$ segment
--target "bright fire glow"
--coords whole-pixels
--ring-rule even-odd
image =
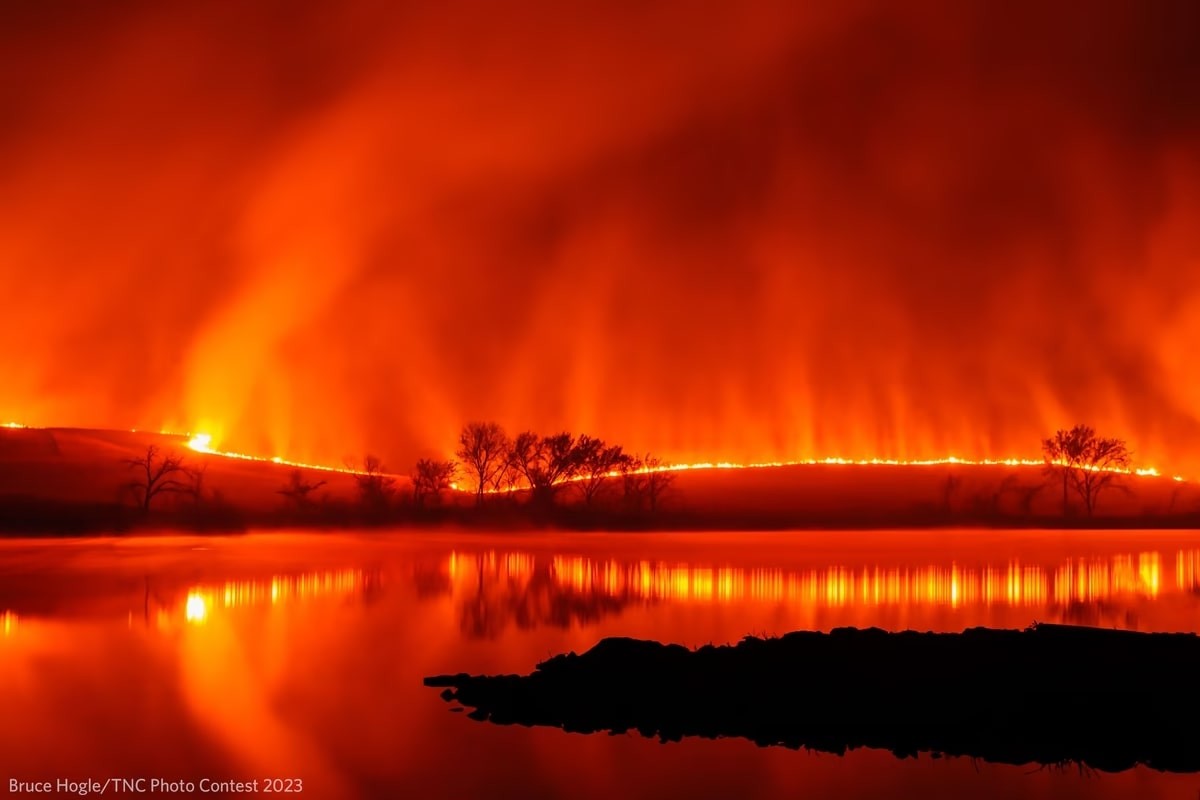
[[[754,469],[797,466],[946,466],[954,465],[977,466],[1041,467],[1046,465],[1045,460],[1016,457],[997,459],[969,459],[951,455],[940,458],[905,460],[880,458],[862,459],[832,457],[779,461],[740,463],[727,461],[678,464],[666,464],[652,469],[644,468],[638,472],[664,472],[723,469]],[[217,449],[213,445],[213,435],[206,433],[179,433],[163,430],[162,435],[186,438],[186,446],[193,451],[215,456],[345,474],[364,474],[360,470],[299,462],[276,456],[267,457]],[[1084,469],[1145,477],[1162,477],[1162,473],[1154,466],[1129,469],[1090,467]],[[23,429],[29,427],[13,421],[0,426]],[[1172,475],[1172,481],[1185,482],[1183,475]],[[452,483],[451,490],[472,491]],[[609,477],[617,477],[620,473],[610,472]]]
[[[208,615],[207,603],[203,595],[196,592],[190,592],[187,598],[185,606],[185,617],[189,622],[200,623],[204,622]]]
[[[0,626],[5,637],[15,633],[18,621],[17,614],[9,610],[5,610],[0,616]]]
[[[219,609],[230,609],[267,604],[275,605],[295,600],[305,600],[325,596],[344,596],[359,592],[366,586],[369,579],[361,570],[348,569],[337,571],[316,572],[293,575],[276,575],[266,580],[251,580],[229,581],[220,584],[195,586],[188,591],[184,605],[184,618],[191,623],[205,623]],[[165,615],[160,619],[160,627],[169,625],[169,617]]]
[[[1119,597],[1156,597],[1164,591],[1193,592],[1200,588],[1200,549],[1175,552],[1173,571],[1164,568],[1162,554],[1155,552],[1072,559],[1050,566],[1023,563],[1018,558],[999,565],[967,567],[956,564],[915,567],[833,565],[795,569],[686,564],[644,560],[635,562],[572,556],[552,556],[546,561],[527,553],[451,554],[445,567],[455,591],[467,594],[477,590],[480,571],[513,588],[527,585],[538,569],[547,569],[555,585],[575,592],[651,602],[664,601],[706,603],[763,602],[819,608],[901,606],[980,606],[1022,607],[1052,602],[1059,605],[1096,602]]]
[[[235,459],[268,463],[312,470],[350,474],[365,474],[361,471],[349,468],[343,468],[312,464],[289,460],[279,456],[264,457],[229,451],[219,450],[212,446],[213,439],[212,435],[206,433],[188,434],[179,434],[166,431],[162,431],[163,435],[190,437],[186,443],[188,448],[201,453]]]

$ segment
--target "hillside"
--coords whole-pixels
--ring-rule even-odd
[[[655,516],[639,515],[635,527],[780,527],[814,525],[873,526],[973,521],[984,524],[1052,524],[1061,517],[1061,489],[1047,482],[1040,468],[993,465],[824,465],[691,469],[678,471]],[[189,467],[203,468],[207,518],[217,528],[236,518],[242,525],[274,524],[287,507],[279,491],[297,468],[269,461],[245,460],[189,450],[185,437],[153,433],[105,430],[0,428],[0,521],[6,529],[54,529],[58,518],[71,521],[64,527],[86,529],[135,522],[122,487],[137,475],[123,460],[143,456],[150,445],[183,455]],[[1157,477],[1125,476],[1099,500],[1097,518],[1120,524],[1143,523],[1152,526],[1170,518],[1175,526],[1200,510],[1200,492],[1195,485]],[[357,499],[354,476],[343,472],[302,469],[307,481],[326,481],[313,495],[314,505],[339,511],[324,522],[345,522]],[[538,520],[588,527],[621,526],[625,520],[615,511],[564,511],[560,517]],[[473,500],[469,493],[455,493],[442,500],[440,514],[454,513],[460,523]],[[186,512],[195,501],[182,495],[163,495],[157,502],[161,513]],[[521,495],[496,505],[508,509],[502,522],[520,524]],[[620,480],[613,479],[604,510],[620,506]],[[410,490],[407,478],[396,482],[398,506]],[[570,486],[560,489],[560,502],[569,507],[576,499]]]

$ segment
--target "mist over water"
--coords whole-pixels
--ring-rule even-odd
[[[329,464],[369,450],[396,464],[449,451],[462,421],[492,417],[510,428],[585,430],[671,460],[768,460],[816,457],[1029,457],[1051,429],[1081,421],[1128,440],[1139,461],[1169,473],[1200,474],[1200,381],[1190,359],[1200,341],[1200,233],[1197,12],[1190,4],[1103,3],[1083,13],[1066,5],[936,3],[890,8],[864,2],[806,11],[788,2],[730,6],[517,3],[498,8],[453,2],[431,7],[357,0],[315,11],[275,2],[197,9],[134,2],[101,11],[67,3],[10,4],[1,12],[0,145],[0,421],[210,431],[222,447]]]

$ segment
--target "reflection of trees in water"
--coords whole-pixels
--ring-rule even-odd
[[[663,603],[704,604],[765,603],[814,609],[887,608],[1025,608],[1033,619],[1106,627],[1138,628],[1138,607],[1169,592],[1192,597],[1200,583],[1200,551],[1120,553],[1108,556],[1069,559],[1055,564],[1030,564],[1011,559],[1001,563],[966,566],[957,564],[828,566],[787,568],[726,566],[711,564],[506,552],[493,550],[466,554],[457,552],[442,560],[424,562],[413,570],[413,581],[419,597],[451,595],[463,634],[475,638],[493,638],[511,625],[526,630],[543,624],[558,627],[592,624],[631,605]]]
[[[506,575],[490,570],[481,558],[475,565],[474,591],[465,595],[458,610],[461,631],[470,638],[496,638],[512,624],[525,631],[546,625],[563,628],[576,624],[586,625],[596,623],[607,615],[619,613],[628,603],[628,599],[609,596],[599,592],[580,592],[555,580],[550,564],[536,565],[523,576]]]
[[[1094,627],[1117,627],[1137,631],[1139,619],[1136,611],[1120,604],[1102,600],[1090,601],[1073,600],[1067,604],[1051,606],[1051,621]]]
[[[423,562],[415,565],[412,574],[411,580],[419,599],[431,599],[451,593],[452,589],[452,582],[442,562]]]

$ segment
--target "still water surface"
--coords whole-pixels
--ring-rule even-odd
[[[697,645],[801,629],[826,630],[843,625],[947,631],[978,625],[1019,628],[1043,620],[1157,631],[1200,631],[1200,533],[1196,532],[1053,532],[910,531],[741,534],[542,534],[366,533],[0,541],[0,780],[137,777],[172,780],[302,778],[305,797],[883,797],[1197,798],[1200,775],[1169,775],[1142,768],[1115,775],[995,765],[963,759],[898,759],[886,752],[857,750],[844,757],[757,746],[742,740],[692,740],[665,745],[637,736],[584,735],[473,722],[444,703],[421,678],[445,672],[527,672],[552,653],[585,650],[603,636],[624,635]]]

